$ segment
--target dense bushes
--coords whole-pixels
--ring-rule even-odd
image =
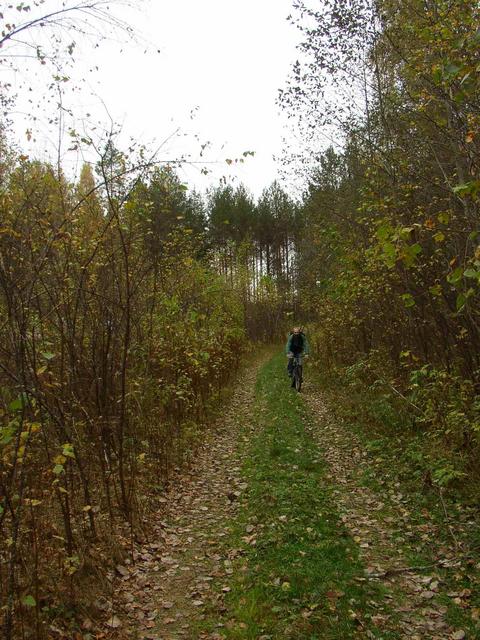
[[[20,624],[26,637],[51,637],[47,627],[61,607],[75,607],[79,590],[98,578],[117,548],[114,540],[128,530],[132,536],[143,524],[149,487],[160,486],[168,480],[170,469],[191,450],[208,421],[210,406],[237,366],[244,341],[243,308],[237,292],[227,288],[223,279],[195,257],[202,253],[203,242],[189,197],[170,173],[130,167],[126,158],[111,146],[97,167],[99,178],[86,166],[76,186],[48,165],[20,158],[2,178],[0,246],[0,384],[1,388],[0,463],[0,535],[3,541],[0,559],[0,587],[5,638],[18,637]]]

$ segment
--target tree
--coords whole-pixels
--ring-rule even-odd
[[[295,67],[290,86],[282,94],[282,102],[292,117],[298,117],[311,154],[309,183],[303,205],[308,231],[300,243],[299,258],[301,299],[310,318],[317,320],[328,363],[354,364],[360,358],[386,379],[394,375],[408,393],[410,376],[423,379],[419,371],[429,371],[423,401],[431,426],[445,440],[475,453],[475,399],[471,388],[480,364],[480,337],[478,221],[480,185],[478,125],[480,105],[477,65],[479,4],[468,0],[458,2],[413,0],[341,3],[329,0],[315,11],[302,2],[296,3],[299,25],[304,33],[303,57]],[[470,417],[462,429],[447,429],[440,410],[432,412],[431,407],[449,384],[453,390],[451,398]],[[323,132],[331,133],[336,128],[341,144],[329,149],[320,143]],[[351,98],[338,110],[337,98],[347,91]],[[335,85],[335,96],[327,89]]]
[[[0,47],[3,51],[3,57],[8,60],[10,54],[8,47],[26,44],[20,38],[24,38],[26,32],[47,31],[54,34],[54,44],[59,44],[61,40],[61,32],[86,35],[92,35],[92,30],[96,37],[105,37],[101,30],[101,25],[120,29],[132,33],[131,27],[114,16],[110,10],[112,3],[107,0],[72,0],[62,3],[60,8],[49,0],[35,0],[5,6],[0,15],[2,22],[2,30],[0,34]],[[42,50],[37,36],[37,45],[28,45],[33,48],[37,57],[41,60],[49,56]],[[114,0],[114,4],[122,4],[126,6],[132,6],[128,0]],[[72,47],[71,54],[76,43],[72,43]]]

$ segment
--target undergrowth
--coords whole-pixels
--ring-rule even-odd
[[[368,454],[369,465],[362,477],[362,482],[377,492],[402,494],[404,503],[410,511],[412,523],[419,525],[430,521],[436,532],[435,541],[425,535],[415,544],[400,543],[404,555],[412,566],[419,565],[434,567],[451,594],[463,594],[462,598],[444,597],[441,603],[448,608],[447,618],[452,625],[469,630],[474,634],[478,632],[477,622],[480,604],[480,515],[478,511],[479,488],[475,473],[467,475],[468,467],[460,452],[448,450],[435,436],[425,430],[422,423],[405,398],[397,397],[381,383],[367,385],[351,368],[346,371],[315,371],[315,384],[321,387],[331,413],[338,424],[355,434]],[[445,550],[455,558],[454,571],[442,569],[436,565],[436,555],[439,549]]]

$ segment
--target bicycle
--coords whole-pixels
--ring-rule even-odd
[[[303,375],[302,354],[292,355],[293,359],[292,380],[291,387],[296,389],[299,393],[301,390],[303,379]]]

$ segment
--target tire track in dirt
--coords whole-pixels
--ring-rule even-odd
[[[378,610],[371,618],[379,629],[396,632],[406,640],[462,640],[468,636],[463,630],[452,628],[446,619],[447,607],[437,601],[438,596],[446,590],[437,568],[455,572],[460,565],[460,550],[439,543],[435,549],[434,565],[425,568],[409,569],[410,563],[404,552],[406,548],[414,552],[427,544],[435,546],[437,532],[435,524],[426,517],[421,524],[412,520],[412,514],[408,502],[398,488],[385,487],[385,492],[381,494],[362,484],[362,474],[370,468],[367,453],[355,434],[332,419],[326,403],[321,394],[308,383],[305,388],[305,400],[312,411],[316,424],[310,433],[322,450],[330,469],[329,478],[335,486],[334,493],[341,519],[359,547],[360,556],[366,568],[365,579],[380,582],[387,588],[388,607],[376,602]],[[446,593],[450,597],[468,598],[468,594],[456,593]]]

